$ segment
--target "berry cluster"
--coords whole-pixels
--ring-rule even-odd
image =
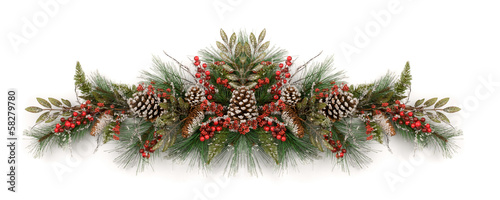
[[[317,88],[313,91],[316,93],[316,99],[319,99],[327,97],[330,93],[333,95],[339,95],[339,89],[340,89],[345,92],[348,92],[350,89],[348,85],[344,83],[341,83],[340,87],[335,83],[337,82],[333,81],[329,83],[334,86],[330,87],[332,88],[326,88],[319,90],[321,89]]]
[[[201,133],[200,136],[200,141],[202,141],[202,142],[209,139],[213,137],[216,131],[218,132],[222,131],[225,120],[222,118],[213,118],[215,119],[210,118],[207,123],[204,123],[200,128]]]
[[[332,153],[336,153],[336,158],[343,158],[347,150],[344,148],[343,150],[342,146],[343,146],[340,140],[335,140],[328,136],[329,135],[324,135],[324,139],[332,146]],[[332,134],[330,131],[330,135]]]
[[[290,56],[288,56],[286,62],[285,60],[285,64],[281,63],[278,65],[280,69],[275,72],[275,78],[277,81],[277,83],[272,86],[271,85],[270,93],[275,95],[273,97],[275,101],[276,100],[278,100],[280,98],[281,94],[281,87],[288,82],[291,77],[291,75],[289,72],[289,68],[292,64],[292,57]]]
[[[273,137],[277,139],[278,140],[285,142],[286,140],[286,129],[285,124],[284,124],[280,122],[275,118],[272,118],[266,117],[262,124],[263,124],[267,125],[263,127],[264,131],[270,131]]]
[[[98,102],[98,107],[92,107],[91,103],[88,99],[87,101],[79,106],[81,110],[77,111],[73,111],[73,113],[71,113],[71,117],[65,118],[64,117],[60,118],[60,123],[56,124],[54,129],[54,133],[60,133],[74,129],[81,125],[86,125],[92,121],[94,121],[94,117],[97,113],[101,111],[100,107],[104,106],[103,104],[99,103]]]
[[[143,145],[144,148],[141,148],[139,151],[143,158],[150,158],[150,153],[153,153],[155,150],[155,145],[159,143],[157,142],[162,139],[162,135],[158,135],[156,136],[155,136],[153,140],[146,140],[144,144]],[[155,134],[156,135],[156,131]]]
[[[209,100],[213,99],[212,94],[214,94],[217,92],[214,86],[209,82],[211,78],[210,74],[212,73],[210,71],[206,69],[208,65],[205,63],[201,64],[201,67],[200,65],[200,61],[198,56],[195,56],[194,59],[194,63],[193,63],[197,68],[197,72],[195,75],[196,79],[198,79],[199,84],[201,84],[204,86],[205,90],[205,94],[207,99]]]

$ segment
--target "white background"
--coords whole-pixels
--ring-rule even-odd
[[[33,125],[37,116],[24,111],[25,106],[36,105],[36,97],[62,97],[75,101],[73,81],[75,61],[80,61],[87,74],[97,70],[111,79],[123,83],[137,83],[139,71],[148,69],[153,55],[162,55],[163,49],[186,64],[201,49],[215,44],[215,40],[219,40],[219,29],[224,28],[227,33],[242,30],[260,32],[263,28],[267,28],[267,38],[274,44],[288,50],[300,64],[323,49],[322,60],[328,55],[335,55],[335,67],[347,71],[350,83],[364,83],[375,79],[389,70],[399,73],[407,60],[411,62],[413,78],[412,98],[451,97],[450,103],[462,107],[463,111],[450,119],[464,131],[459,152],[451,159],[445,159],[431,151],[426,151],[414,159],[411,147],[396,136],[391,144],[393,155],[382,146],[374,146],[382,152],[370,154],[374,160],[365,170],[351,170],[350,176],[336,168],[332,171],[330,163],[324,160],[299,166],[280,176],[267,169],[261,177],[251,177],[243,170],[235,177],[226,178],[219,172],[206,176],[195,168],[189,171],[187,165],[175,164],[168,160],[155,163],[154,170],[136,174],[134,169],[121,169],[111,161],[117,155],[100,149],[96,154],[82,150],[76,152],[82,155],[71,160],[68,152],[56,151],[36,160],[25,150],[29,142],[21,136],[18,152],[18,193],[10,194],[3,183],[2,199],[21,199],[41,197],[55,199],[82,199],[108,197],[125,198],[198,199],[331,199],[344,197],[356,199],[366,198],[387,199],[458,198],[491,199],[499,197],[497,190],[500,178],[497,148],[498,133],[498,105],[492,104],[499,101],[500,33],[500,5],[494,1],[327,1],[272,1],[217,0],[199,1],[177,1],[170,3],[163,1],[60,1],[46,11],[40,5],[54,0],[3,1],[0,5],[1,98],[2,112],[0,122],[4,128],[7,88],[16,88],[18,92],[18,128],[23,131]],[[4,145],[0,150],[0,174],[7,171],[7,149]],[[357,52],[349,56],[341,47],[350,46]],[[59,176],[55,173],[56,166],[69,171]],[[388,13],[381,22],[372,13]],[[395,183],[387,182],[387,176],[401,178]],[[22,33],[32,23],[36,31]],[[80,145],[80,150],[89,147],[89,143]],[[366,33],[365,41],[358,38]]]

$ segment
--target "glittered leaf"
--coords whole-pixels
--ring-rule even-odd
[[[207,164],[211,164],[210,163],[214,157],[218,155],[223,149],[226,146],[227,142],[227,137],[228,133],[227,131],[223,131],[214,135],[214,136],[211,141],[208,145],[208,155]]]
[[[220,29],[220,34],[223,41],[227,44],[228,42],[228,38],[226,34],[223,29]]]
[[[218,41],[216,41],[216,44],[219,49],[220,50],[224,52],[228,53],[229,51],[225,45]]]
[[[237,88],[241,86],[239,83],[235,82],[229,82],[229,85],[233,88]]]
[[[58,112],[56,112],[54,113],[48,117],[45,121],[45,123],[49,123],[53,121],[59,117],[60,115],[60,113]]]
[[[266,29],[263,29],[259,35],[258,41],[259,45],[264,39],[266,35]]]
[[[253,88],[258,84],[256,82],[248,82],[244,85],[249,88]]]
[[[421,105],[425,100],[426,99],[421,99],[416,101],[414,106],[417,107]]]
[[[231,62],[231,60],[227,54],[222,52],[221,51],[220,55],[222,59],[228,62]]]
[[[239,80],[238,76],[234,74],[230,74],[226,75],[226,77],[228,80],[235,81]]]
[[[229,48],[232,49],[236,41],[236,35],[237,34],[233,33],[230,38],[229,44]]]
[[[444,98],[440,100],[434,105],[434,108],[439,108],[443,106],[448,103],[449,99],[450,98]]]
[[[69,107],[71,107],[72,106],[70,101],[65,99],[61,99],[64,104],[65,105]]]
[[[414,114],[414,115],[419,117],[424,116],[424,113],[420,111],[416,111]]]
[[[457,112],[461,110],[459,107],[454,106],[450,106],[450,107],[445,108],[442,110],[448,113],[453,113]]]
[[[57,107],[61,107],[62,105],[62,104],[59,100],[52,98],[49,97],[48,99],[52,105],[56,106]]]
[[[37,120],[36,119],[36,123],[39,123],[45,120],[49,117],[49,113],[51,112],[46,112],[42,114],[41,114]]]
[[[250,45],[247,43],[245,43],[243,47],[244,51],[244,52],[248,57],[252,57]]]
[[[251,44],[255,50],[256,46],[257,48],[257,43],[255,35],[252,33],[251,33],[249,37],[250,39]],[[248,53],[247,55],[249,55]]]
[[[258,51],[259,53],[264,51],[269,47],[270,43],[270,41],[268,41],[266,42],[260,46],[258,50],[257,49],[257,53]]]
[[[435,104],[438,98],[436,97],[434,98],[432,98],[428,100],[424,103],[424,106],[427,107],[431,106]]]
[[[437,123],[441,123],[441,122],[437,116],[432,113],[429,112],[425,114],[429,117],[428,118]]]
[[[324,109],[327,105],[326,103],[319,103],[317,107],[318,110],[320,110]]]
[[[73,114],[71,112],[67,111],[63,111],[62,117],[63,116],[70,116]]]
[[[260,71],[261,69],[262,71],[263,65],[261,64],[259,64],[255,66],[252,70],[255,74],[256,73]]]
[[[175,142],[177,137],[174,135],[170,136],[166,136],[166,138],[162,140],[166,141],[165,142],[165,145],[163,147],[162,152],[164,152],[170,148]]]
[[[264,51],[263,53],[262,53],[256,58],[254,62],[259,62],[263,60],[265,58],[266,54]]]
[[[37,100],[39,103],[41,105],[48,108],[52,108],[51,107],[50,103],[46,100],[41,98],[37,98]]]
[[[237,57],[241,54],[243,50],[243,46],[242,44],[238,42],[236,45],[234,56]]]
[[[446,123],[450,124],[450,121],[446,115],[440,112],[436,112],[436,113],[439,118],[440,119],[442,119],[440,120]]]
[[[248,76],[248,80],[252,81],[256,80],[260,78],[260,75],[256,74],[252,74]]]
[[[222,68],[228,72],[229,73],[231,73],[235,70],[233,68],[226,64],[225,64],[221,66],[223,67]]]
[[[42,111],[44,109],[35,106],[31,106],[24,109],[27,111],[33,113],[38,113]]]
[[[318,140],[318,137],[312,136],[311,135],[310,140],[311,144],[316,147],[319,151],[324,152],[323,147],[323,145],[321,141],[320,140],[322,139]]]
[[[261,146],[267,154],[273,158],[277,164],[279,163],[278,158],[278,152],[277,143],[274,142],[274,139],[271,134],[270,134],[266,132],[257,132],[258,136],[258,139],[260,143],[259,147],[260,146]]]

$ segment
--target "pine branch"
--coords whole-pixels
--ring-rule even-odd
[[[74,74],[75,85],[81,92],[84,96],[88,96],[90,95],[91,87],[89,82],[87,80],[84,71],[83,71],[79,62],[77,62],[75,76]]]
[[[411,75],[410,71],[410,67],[409,62],[406,62],[405,66],[400,76],[398,81],[397,81],[394,86],[395,94],[399,100],[400,99],[404,98],[404,94],[411,86],[412,75]]]

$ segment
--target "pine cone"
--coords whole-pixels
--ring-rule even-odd
[[[282,94],[281,99],[284,103],[292,107],[296,105],[296,104],[300,99],[301,94],[298,89],[294,86],[289,86],[282,90]]]
[[[288,126],[293,128],[291,130],[293,134],[299,138],[302,138],[304,135],[304,128],[301,121],[300,117],[297,114],[294,109],[293,109],[288,106],[287,105],[283,111],[281,116],[287,126]]]
[[[322,109],[323,114],[327,116],[333,121],[337,121],[353,112],[356,107],[358,103],[358,99],[357,98],[353,98],[353,94],[348,92],[342,91],[340,91],[336,94],[331,94],[325,98],[320,99],[319,103],[326,103],[327,105],[326,107]]]
[[[164,98],[161,98],[153,94],[148,94],[146,90],[135,93],[134,93],[132,98],[128,99],[128,104],[129,106],[135,114],[146,119],[146,120],[153,121],[164,112],[164,109],[158,104],[162,103],[166,103],[168,101]]]
[[[256,105],[256,101],[254,92],[245,87],[241,87],[233,91],[232,98],[230,99],[230,103],[228,113],[229,117],[233,120],[237,120],[241,123],[244,123],[248,121],[253,120],[258,116],[258,113]]]
[[[205,99],[204,92],[200,87],[196,86],[191,86],[188,90],[185,95],[185,99],[191,106],[195,106],[201,104]]]

